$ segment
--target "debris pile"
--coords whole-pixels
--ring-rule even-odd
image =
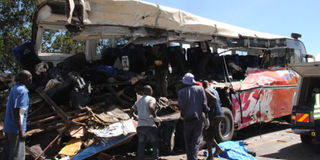
[[[103,49],[101,59],[88,63],[83,52],[73,55],[54,65],[52,62],[45,62],[40,60],[28,43],[18,47],[14,50],[15,56],[23,68],[29,70],[33,75],[33,84],[29,88],[31,100],[27,124],[28,146],[37,146],[29,148],[29,152],[36,158],[40,159],[46,155],[54,155],[63,154],[70,157],[76,156],[87,149],[96,144],[101,144],[109,133],[108,127],[130,120],[130,123],[135,124],[135,120],[131,120],[128,112],[139,96],[139,90],[146,84],[151,85],[154,90],[154,96],[157,100],[156,113],[165,121],[160,125],[161,151],[170,152],[178,147],[183,148],[183,136],[175,136],[181,130],[179,121],[180,115],[177,105],[177,92],[182,86],[180,80],[183,74],[188,71],[193,71],[197,79],[212,79],[221,80],[223,73],[223,65],[215,62],[222,62],[220,57],[208,50],[204,51],[199,47],[189,48],[187,54],[181,46],[171,47],[164,45],[145,46],[129,44],[129,45]],[[136,132],[132,129],[131,132],[124,132],[115,136],[119,138],[116,144],[129,141]],[[37,138],[44,135],[51,135],[51,137],[45,137],[39,151],[39,143]],[[99,152],[114,146],[106,145]],[[95,153],[86,154],[91,156],[98,152],[96,149]],[[222,94],[222,102],[226,99]],[[95,149],[101,147],[95,145]]]
[[[136,132],[136,121],[131,118],[128,112],[139,96],[138,91],[144,84],[150,84],[155,88],[155,92],[157,99],[157,114],[162,117],[163,121],[174,121],[179,119],[179,113],[177,108],[175,99],[180,77],[177,75],[170,75],[170,80],[167,86],[166,97],[162,97],[163,92],[159,91],[153,64],[148,64],[147,47],[129,46],[123,49],[117,48],[106,49],[101,60],[95,62],[89,63],[85,60],[85,55],[80,53],[69,57],[55,66],[51,63],[41,62],[35,53],[29,50],[27,46],[20,46],[15,56],[19,55],[18,60],[23,68],[31,71],[33,75],[33,82],[31,86],[28,86],[30,94],[30,105],[27,126],[27,151],[34,159],[43,159],[54,156],[57,159],[84,159],[94,155],[105,150],[130,141],[134,136]],[[171,125],[170,132],[174,132],[175,126]],[[116,62],[124,59],[129,63]],[[32,57],[30,61],[25,60],[27,57]],[[167,129],[165,122],[162,128]],[[139,58],[135,56],[141,54]],[[172,82],[171,79],[177,79]]]

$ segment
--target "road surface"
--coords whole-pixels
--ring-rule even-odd
[[[313,146],[303,145],[300,140],[300,135],[294,134],[290,128],[290,124],[282,121],[272,121],[274,122],[260,124],[248,127],[238,132],[234,139],[235,140],[241,140],[245,144],[249,151],[256,153],[256,159],[261,160],[320,160],[320,151],[316,153]],[[186,159],[185,154],[178,154],[180,155],[163,156],[160,158],[171,160],[182,160]],[[199,159],[206,159],[202,152],[206,150],[201,150],[199,153]],[[216,160],[220,158],[215,158]]]

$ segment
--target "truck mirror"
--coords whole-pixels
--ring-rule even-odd
[[[307,53],[306,58],[314,58],[314,56],[310,54],[308,54]]]
[[[306,54],[305,57],[306,61],[309,62],[315,62],[316,61],[314,56],[310,54]]]

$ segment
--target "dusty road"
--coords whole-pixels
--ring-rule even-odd
[[[257,125],[252,126],[244,129],[238,132],[234,140],[241,140],[245,143],[248,150],[256,153],[256,159],[261,160],[270,160],[274,159],[289,160],[320,160],[320,153],[315,153],[313,146],[304,145],[301,143],[299,135],[293,133],[290,128],[290,126],[287,122],[274,121],[274,122]],[[185,155],[176,155],[174,156],[162,156],[162,158],[172,160],[176,160],[185,159]],[[199,159],[206,159],[203,155],[203,149],[199,153]]]
[[[316,160],[320,159],[320,154],[315,152],[314,146],[302,144],[299,135],[293,133],[288,123],[275,121],[267,124],[264,124],[261,128],[260,126],[256,127],[252,127],[247,129],[240,132],[237,138],[240,138],[250,131],[252,135],[253,134],[258,133],[257,135],[254,135],[243,139],[244,143],[247,143],[247,147],[249,151],[252,151],[256,153],[256,158],[260,160],[278,159],[295,160]]]

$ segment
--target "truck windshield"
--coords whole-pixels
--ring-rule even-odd
[[[290,48],[279,48],[281,49],[277,49],[271,50],[270,58],[270,62],[269,66],[276,67],[283,67],[288,65],[289,64],[295,64],[303,62],[305,62],[305,60],[303,57],[301,49],[294,48],[296,49]]]

